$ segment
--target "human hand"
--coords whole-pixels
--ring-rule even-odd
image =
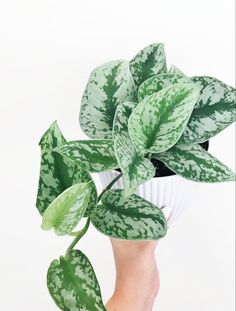
[[[155,249],[157,245],[158,241],[134,241],[120,240],[111,238],[111,242],[113,250],[116,269],[116,281],[114,293],[106,305],[107,311],[151,311],[151,310],[159,289],[159,276],[155,258]]]

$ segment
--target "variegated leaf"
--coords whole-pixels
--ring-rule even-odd
[[[95,139],[112,138],[112,131],[113,121],[116,109],[119,104],[125,101],[135,101],[137,98],[136,88],[129,68],[129,63],[126,61],[120,60],[107,63],[95,69],[91,74],[87,85],[83,95],[79,118],[81,127],[86,134],[91,138]]]
[[[45,230],[51,230],[53,227],[55,232],[58,235],[65,235],[70,233],[76,226],[79,222],[83,216],[85,212],[90,198],[91,188],[91,183],[89,182],[87,183],[79,183],[74,185],[67,189],[58,196],[49,206],[46,210],[43,215],[41,228]]]
[[[64,187],[61,189],[63,189],[58,195],[65,190],[71,186],[78,183],[89,182],[90,182],[91,186],[90,200],[89,201],[86,210],[83,217],[87,217],[91,211],[96,205],[97,201],[97,191],[96,186],[93,180],[92,179],[90,174],[79,166],[73,163],[68,159],[59,154],[53,152],[54,156],[55,157],[57,166],[59,170],[59,175],[60,175],[63,182]],[[73,178],[73,183],[71,183],[71,178]]]
[[[93,268],[87,257],[79,250],[72,250],[67,253],[65,257],[61,256],[59,260],[54,260],[49,267],[47,275],[47,283],[50,294],[58,307],[64,311],[107,311],[103,303],[99,284]]]
[[[104,234],[115,238],[131,240],[155,240],[164,237],[167,229],[165,217],[161,210],[156,206],[142,198],[134,194],[127,199],[124,199],[123,191],[125,190],[117,189],[115,190],[109,190],[103,195],[101,203],[91,214],[91,220],[93,224],[98,230]]]
[[[129,138],[128,129],[128,120],[133,110],[137,105],[139,103],[131,102],[124,102],[117,107],[116,113],[114,118],[113,129],[113,138],[123,135]]]
[[[163,161],[166,166],[177,174],[187,179],[199,182],[210,182],[208,183],[231,181],[235,180],[235,174],[226,166],[220,161],[212,155],[206,151],[198,144],[194,145],[183,145],[177,144],[165,152],[157,154],[153,154],[152,156],[157,159]]]
[[[144,81],[152,76],[162,73],[167,72],[165,53],[164,49],[164,45],[160,43],[156,44],[153,44],[148,46],[139,52],[130,62],[130,69],[137,87],[139,87],[143,81]]]
[[[40,173],[37,197],[36,205],[41,215],[42,215],[49,205],[57,196],[69,187],[80,182],[88,182],[92,180],[90,174],[81,168],[59,154],[54,153],[53,149],[61,145],[66,142],[66,141],[60,130],[56,121],[55,121],[44,134],[40,141],[41,153],[41,160]],[[97,199],[97,193],[95,184],[92,181],[92,188],[90,200],[86,214],[90,210],[96,205]]]
[[[168,73],[179,74],[185,76],[185,75],[179,68],[174,65],[171,65],[170,70],[169,68]]]
[[[101,172],[109,170],[114,168],[118,168],[118,164],[114,153],[113,142],[114,141],[106,139],[108,140],[88,140],[74,141],[68,142],[53,150],[56,152],[67,158],[74,163],[82,167],[84,170],[92,172]]]
[[[200,143],[212,138],[235,121],[236,110],[235,101],[235,89],[216,79],[211,77],[193,77],[192,80],[199,87],[200,91],[200,95],[198,100],[195,106],[186,128],[179,142],[181,143]]]
[[[62,144],[66,141],[58,125],[57,121],[54,121],[51,125],[43,135],[40,140],[39,145],[40,146],[42,151],[50,151],[55,147]]]
[[[165,74],[160,74],[152,77],[144,81],[140,86],[138,90],[138,100],[141,101],[146,97],[151,95],[165,88],[169,87],[174,84],[179,83],[189,83],[190,79],[187,77],[179,74],[171,73],[163,73]]]
[[[114,144],[114,148],[117,160],[123,174],[126,190],[126,195],[129,195],[133,193],[138,185],[154,176],[155,172],[155,169],[151,162],[147,159],[146,159],[136,151],[134,145],[130,139],[128,132],[128,121],[129,117],[137,103],[125,102],[118,106],[115,116],[113,130]]]
[[[141,152],[145,153],[152,152],[150,153],[162,152],[172,147],[178,140],[182,134],[185,128],[197,99],[200,93],[194,83],[190,82],[188,83],[178,83],[168,88],[162,90],[146,98],[136,106],[131,115],[128,124],[129,134],[137,149]]]
[[[135,192],[137,186],[142,183],[152,178],[155,174],[155,169],[153,165],[149,159],[145,158],[136,151],[135,147],[130,139],[124,136],[117,136],[114,141],[114,146],[117,159],[118,162],[124,177],[125,187],[127,189],[126,194],[128,195]]]

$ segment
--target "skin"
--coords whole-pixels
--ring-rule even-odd
[[[121,240],[110,238],[113,250],[116,270],[116,282],[114,292],[112,296],[106,305],[107,311],[151,311],[159,289],[159,275],[155,259],[155,249],[158,241],[131,241]]]

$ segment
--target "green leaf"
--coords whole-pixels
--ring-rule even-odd
[[[124,198],[124,190],[118,189],[114,190],[109,190],[102,196],[101,205],[98,205],[91,214],[91,220],[93,224],[98,230],[104,234],[115,238],[133,240],[155,240],[164,237],[167,231],[165,216],[159,208],[142,198],[134,194],[127,199]]]
[[[112,131],[113,121],[116,109],[119,104],[125,101],[135,101],[137,97],[135,85],[129,68],[129,62],[122,60],[107,63],[95,69],[91,74],[87,85],[83,95],[79,118],[81,127],[88,137],[95,139],[112,138]]]
[[[167,71],[165,53],[164,49],[164,45],[160,43],[156,43],[158,44],[153,44],[148,46],[139,52],[130,62],[130,69],[137,87],[139,87],[141,83],[152,76],[162,73]]]
[[[138,90],[138,100],[141,101],[146,97],[151,95],[165,88],[167,88],[174,84],[179,83],[189,83],[191,80],[187,77],[179,74],[169,73],[163,73],[165,74],[160,74],[152,77],[144,81],[140,86]]]
[[[174,65],[172,65],[169,70],[168,73],[179,74],[183,76],[185,76],[185,75],[179,68]]]
[[[128,120],[133,110],[137,105],[139,103],[131,102],[124,102],[117,107],[116,113],[114,118],[113,129],[113,138],[115,138],[118,136],[124,135],[125,137],[129,138],[128,129]]]
[[[235,89],[216,79],[211,77],[193,77],[192,80],[199,87],[200,91],[200,95],[198,100],[195,106],[186,128],[179,142],[181,143],[200,143],[210,139],[216,135],[235,121]]]
[[[74,141],[68,142],[57,148],[54,151],[69,159],[71,161],[77,165],[81,166],[84,170],[92,172],[101,172],[109,170],[114,168],[118,168],[117,160],[114,153],[113,142],[114,141],[106,139],[108,140],[86,140]]]
[[[183,145],[177,144],[165,152],[157,154],[153,154],[152,157],[156,158],[162,161],[166,166],[177,174],[187,179],[200,182],[210,182],[208,183],[231,181],[235,180],[235,174],[226,166],[220,161],[212,155],[206,151],[198,144],[194,145]]]
[[[40,145],[42,151],[50,151],[55,147],[62,144],[66,141],[58,125],[57,121],[54,121],[41,138],[39,143],[39,147]]]
[[[170,148],[178,141],[184,130],[188,121],[199,94],[198,90],[194,83],[190,82],[188,83],[178,83],[168,88],[162,90],[146,98],[136,106],[131,115],[128,124],[129,134],[138,151],[145,153],[151,152],[153,153],[162,152]]]
[[[90,174],[81,168],[59,154],[53,152],[53,149],[61,145],[66,142],[66,141],[60,130],[56,121],[49,127],[49,128],[42,137],[40,141],[41,153],[41,160],[40,173],[36,205],[41,215],[43,214],[49,205],[58,195],[71,186],[80,182],[88,182],[92,180]],[[97,199],[97,193],[95,184],[92,181],[92,188],[90,200],[86,213],[90,210],[96,205]]]
[[[87,257],[79,250],[70,250],[65,257],[61,256],[59,260],[54,260],[49,267],[47,275],[47,283],[50,294],[58,307],[64,311],[107,311],[102,301],[101,292],[93,267]]]
[[[53,227],[55,232],[58,235],[66,235],[70,233],[76,226],[79,222],[83,216],[87,207],[90,198],[91,188],[91,182],[87,183],[79,183],[74,185],[67,189],[58,196],[49,206],[43,214],[42,223],[41,227],[45,230],[51,230]]]
[[[130,115],[137,104],[137,103],[128,102],[124,102],[118,106],[115,116],[113,130],[114,144],[114,148],[117,160],[123,174],[124,178],[125,186],[126,190],[126,194],[129,195],[135,192],[137,186],[147,180],[151,178],[155,175],[155,168],[149,160],[145,158],[137,152],[134,145],[130,139],[128,132],[128,120]]]
[[[125,188],[128,189],[127,194],[130,194],[135,191],[136,187],[140,184],[152,178],[155,174],[155,168],[151,162],[151,161],[145,158],[137,152],[131,140],[123,136],[117,136],[114,141],[114,146],[117,159],[118,162],[124,177]]]

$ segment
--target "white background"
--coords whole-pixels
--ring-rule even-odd
[[[234,85],[234,0],[214,0],[115,1],[43,0],[39,1],[25,0],[17,1],[7,0],[0,3],[0,127],[1,156],[0,165],[0,309],[6,311],[26,311],[57,310],[47,291],[45,279],[46,270],[51,260],[64,253],[71,238],[59,238],[51,232],[43,232],[40,228],[41,219],[35,207],[35,201],[39,169],[40,151],[37,144],[42,134],[56,118],[66,137],[72,140],[84,137],[79,128],[78,115],[81,96],[91,70],[102,63],[114,59],[130,59],[140,49],[153,42],[165,42],[168,64],[175,64],[188,75],[212,75],[231,85]],[[234,183],[224,183],[211,185],[201,184],[202,196],[192,203],[192,209],[184,214],[170,229],[166,238],[161,241],[156,254],[161,276],[161,288],[153,311],[226,311],[234,311]],[[114,270],[111,250],[108,238],[97,232],[91,227],[88,233],[81,242],[81,248],[89,257],[94,266],[101,285],[105,302],[112,293],[114,279]],[[211,140],[211,153],[234,170],[234,126],[232,125]]]

